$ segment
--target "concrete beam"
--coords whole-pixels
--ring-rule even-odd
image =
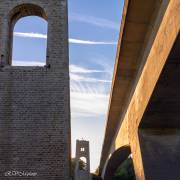
[[[144,155],[148,156],[148,149],[143,148],[143,142],[147,142],[142,139],[148,139],[153,148],[154,143],[149,136],[145,133],[138,134],[138,129],[144,113],[160,75],[179,32],[180,26],[180,3],[178,0],[170,1],[147,1],[143,3],[142,1],[136,1],[136,6],[132,0],[127,8],[127,16],[124,25],[128,21],[127,17],[136,17],[138,22],[143,22],[142,16],[148,17],[148,11],[151,15],[149,21],[147,22],[147,30],[137,58],[136,70],[133,76],[128,80],[129,87],[121,86],[119,82],[121,73],[119,68],[116,68],[114,82],[110,104],[108,119],[104,143],[104,148],[102,152],[101,162],[100,167],[105,169],[105,165],[113,152],[112,150],[121,147],[124,143],[124,139],[126,139],[126,143],[129,143],[132,151],[135,171],[136,175],[136,179],[142,180],[147,179],[163,179],[155,173],[148,175],[148,171],[144,165]],[[155,8],[149,11],[145,8],[141,11],[138,7],[142,7],[148,2],[152,2]],[[125,32],[123,32],[119,49],[119,57],[125,57],[121,55],[123,50],[122,45],[123,41],[122,40]],[[111,111],[115,106],[119,106],[118,113],[116,111],[116,117],[114,117]],[[134,12],[134,16],[131,13],[132,9],[128,8],[133,6],[138,8]],[[124,61],[117,58],[117,67],[118,65],[122,67],[120,61]],[[123,95],[123,99],[116,90],[117,88]],[[164,148],[163,152],[167,152],[168,148]],[[163,146],[160,136],[159,143]],[[174,148],[177,149],[179,146],[175,144]],[[127,54],[129,48],[125,48]],[[116,101],[116,103],[113,102],[113,97]],[[149,8],[152,7],[148,3]],[[128,56],[134,53],[129,53]],[[118,88],[114,86],[119,85]],[[111,128],[113,124],[113,131]],[[138,6],[137,4],[141,2]],[[178,133],[176,133],[175,138]],[[119,102],[117,102],[118,98]]]

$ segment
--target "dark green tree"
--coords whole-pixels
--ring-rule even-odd
[[[120,165],[115,174],[113,180],[135,180],[135,175],[133,166],[133,162],[131,158],[129,158],[126,160]]]

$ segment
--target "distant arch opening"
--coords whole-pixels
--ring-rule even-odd
[[[31,4],[25,4],[15,7],[10,14],[10,36],[9,40],[10,40],[9,46],[10,44],[9,51],[9,64],[13,66],[43,66],[46,64],[47,42],[48,25],[46,13],[44,11],[41,7]]]
[[[107,165],[106,170],[104,177],[104,180],[110,180],[108,179],[117,180],[133,180],[137,179],[135,177],[134,169],[130,147],[126,146],[124,146],[115,151],[112,155]]]
[[[80,157],[79,162],[79,170],[82,170],[86,171],[87,169],[87,159],[84,157]]]

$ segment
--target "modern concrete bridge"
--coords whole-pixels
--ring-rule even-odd
[[[100,172],[104,180],[111,180],[118,166],[132,153],[135,175],[137,180],[171,180],[180,178],[180,121],[180,37],[179,33],[180,25],[180,0],[125,0],[122,22],[121,24],[120,37],[118,47],[111,95],[105,135],[100,164]]]

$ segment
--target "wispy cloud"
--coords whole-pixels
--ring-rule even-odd
[[[31,33],[27,32],[29,33],[21,32],[14,32],[14,36],[28,38],[34,38],[43,39],[47,39],[47,35],[45,34],[36,33],[30,32]]]
[[[104,83],[110,83],[111,81],[110,80],[100,79],[87,77],[80,75],[76,75],[78,74],[71,73],[70,76],[71,80],[76,81],[89,82],[90,84],[90,82],[94,83],[98,82],[101,83],[99,82]]]
[[[88,69],[83,67],[72,64],[70,66],[70,71],[73,73],[102,73],[106,71],[102,70],[104,71],[100,70]]]
[[[109,42],[103,41],[105,42],[101,41],[94,41],[86,40],[74,39],[70,38],[69,41],[70,43],[75,44],[79,44],[94,45],[117,45],[117,42]]]
[[[109,83],[112,81],[105,79],[94,78],[87,76],[83,75],[85,74],[90,74],[99,73],[103,73],[105,74],[109,72],[107,70],[107,72],[103,70],[92,69],[88,69],[83,67],[72,64],[70,66],[70,77],[72,81],[86,82],[93,83],[101,82],[102,83]]]
[[[69,38],[69,43],[73,44],[77,44],[92,45],[117,45],[117,42],[100,41],[82,40],[80,39]],[[30,32],[31,33],[19,32],[14,32],[14,36],[18,37],[29,38],[45,39],[47,39],[47,35],[45,34],[36,33]]]
[[[96,77],[92,79],[91,74],[98,73],[96,72],[101,73],[101,78],[106,77],[107,72],[103,69],[104,70],[92,69],[87,69],[83,67],[75,65],[70,65],[70,69],[71,89],[71,107],[72,117],[74,120],[77,119],[81,119],[87,117],[91,117],[98,118],[96,117],[103,116],[107,112],[109,93],[109,91],[111,80],[107,79],[101,79],[97,78],[100,76],[94,76]]]
[[[112,29],[117,30],[119,31],[120,27],[121,26],[117,23],[110,20],[109,20],[102,18],[98,18],[93,16],[89,16],[75,13],[71,13],[69,17],[70,21],[76,21],[86,23],[97,26],[99,27]]]
[[[16,61],[18,60],[13,60],[12,63],[13,66],[44,66],[45,64],[45,63],[37,61],[18,61],[20,60]]]
[[[75,92],[71,92],[71,102],[72,116],[75,120],[76,119],[84,117],[92,117],[97,116],[104,115],[105,112],[106,114],[107,108],[107,104],[109,96],[108,94],[99,94],[87,93]]]

